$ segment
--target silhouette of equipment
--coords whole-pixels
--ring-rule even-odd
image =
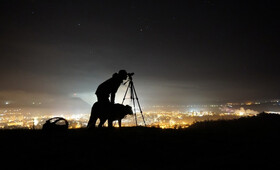
[[[134,110],[135,122],[137,127],[137,121],[136,108],[135,99],[136,99],[138,107],[140,112],[145,126],[146,126],[146,124],[143,114],[139,101],[134,85],[132,78],[132,75],[133,77],[134,73],[129,73],[127,74],[128,76],[128,81],[124,83],[126,84],[127,82],[129,83],[123,98],[122,104],[123,104],[126,98],[128,91],[130,91],[130,98],[132,102]]]
[[[46,121],[46,122],[43,126],[43,130],[48,131],[64,131],[68,129],[69,124],[67,120],[61,117],[54,117],[50,119]]]

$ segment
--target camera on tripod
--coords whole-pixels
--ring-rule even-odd
[[[131,80],[132,80],[132,75],[133,77],[134,73],[127,73],[128,78]]]
[[[141,114],[145,127],[146,125],[146,124],[142,110],[138,99],[137,94],[135,89],[134,84],[132,80],[132,75],[133,77],[134,73],[127,73],[128,78],[130,78],[123,84],[129,83],[125,92],[122,103],[123,104],[126,98],[126,96],[129,90],[130,92],[130,98],[133,105],[134,111],[135,121],[137,127],[137,122],[136,109],[135,98],[136,100]]]

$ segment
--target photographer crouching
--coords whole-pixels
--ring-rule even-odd
[[[127,79],[127,77],[131,77],[132,73],[127,73],[126,70],[121,70],[117,73],[114,73],[112,77],[99,85],[95,93],[97,97],[97,102],[99,106],[98,108],[108,109],[112,106],[109,106],[115,103],[115,96],[118,89],[123,82],[123,81]],[[95,124],[96,118],[91,114],[90,119],[88,123],[88,128],[91,124]],[[99,112],[99,109],[97,109],[97,110],[93,107],[91,112]]]

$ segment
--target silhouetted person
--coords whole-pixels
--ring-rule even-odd
[[[114,73],[112,77],[101,84],[98,87],[95,93],[97,96],[97,97],[98,102],[105,103],[109,103],[107,102],[113,103],[114,105],[115,101],[115,94],[117,91],[122,82],[127,79],[127,73],[125,70],[121,70],[117,73]],[[110,101],[109,102],[109,97],[110,97]]]
[[[94,127],[97,119],[96,114],[100,114],[98,112],[102,111],[109,112],[111,108],[115,102],[115,95],[119,87],[123,81],[127,79],[127,73],[125,70],[121,70],[117,73],[114,73],[112,77],[101,84],[98,87],[95,93],[97,97],[97,101],[93,106],[91,111],[91,115],[88,123],[88,127],[89,127],[93,124],[95,124],[91,127]],[[100,125],[101,126],[102,126],[104,122]],[[97,105],[100,107],[95,107]],[[96,109],[98,108],[103,108],[101,109]],[[107,120],[105,119],[104,119],[105,121]],[[110,101],[109,99],[110,96]]]

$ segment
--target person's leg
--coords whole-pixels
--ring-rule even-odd
[[[111,128],[113,127],[113,121],[110,119],[108,119],[108,127]]]
[[[101,128],[106,121],[106,119],[100,118],[100,122],[98,126],[98,128]]]

